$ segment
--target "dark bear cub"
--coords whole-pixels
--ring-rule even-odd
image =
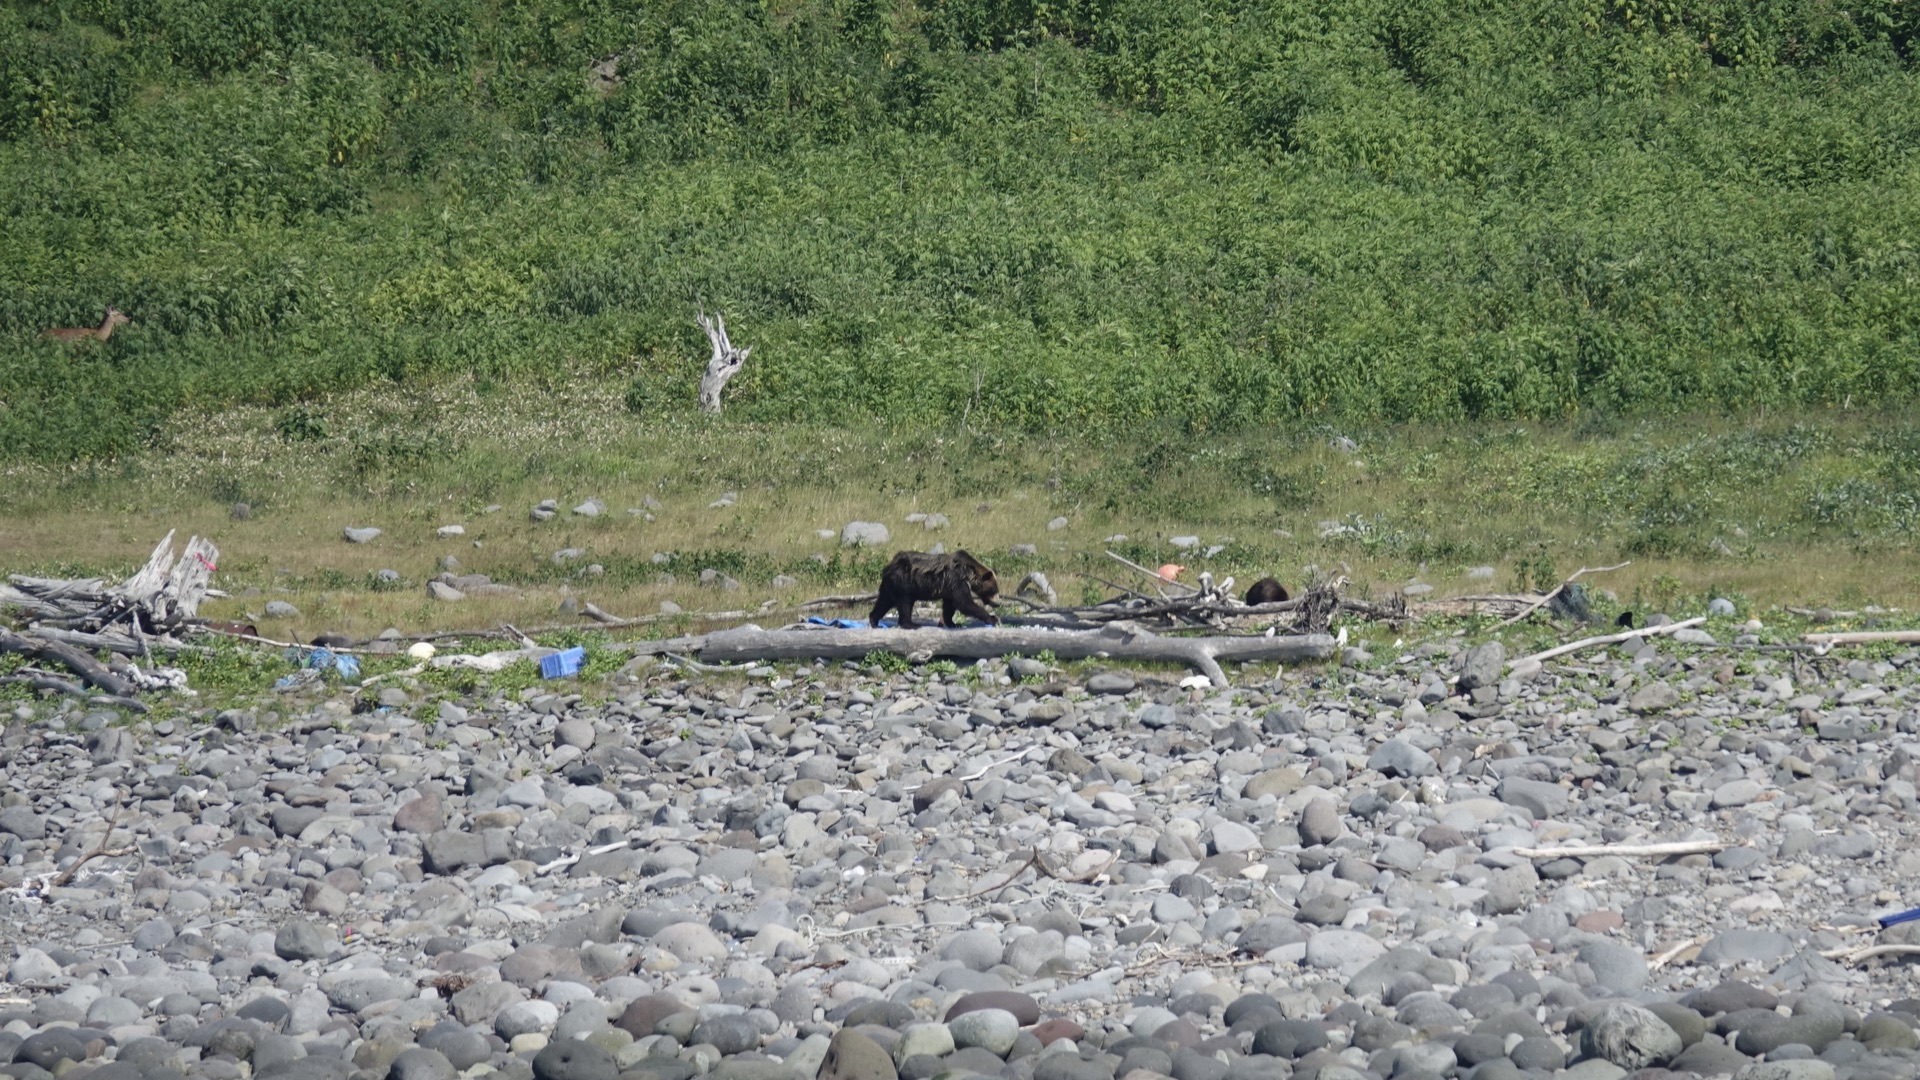
[[[900,628],[913,628],[912,607],[917,601],[939,599],[943,609],[941,625],[952,628],[956,609],[988,625],[997,625],[998,619],[981,604],[996,604],[999,588],[994,572],[965,550],[947,554],[932,554],[908,551],[898,552],[883,570],[877,601],[870,615],[870,623],[876,626],[889,610],[898,609]]]
[[[1274,577],[1266,577],[1257,581],[1250,587],[1245,596],[1245,603],[1250,606],[1287,601],[1290,597],[1286,589]]]

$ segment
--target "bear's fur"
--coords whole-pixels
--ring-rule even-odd
[[[998,603],[999,586],[994,572],[965,550],[947,554],[931,554],[909,551],[898,552],[883,570],[877,601],[870,615],[870,623],[876,626],[889,610],[898,609],[900,628],[915,627],[912,616],[915,601],[940,599],[943,610],[941,625],[952,628],[956,609],[988,625],[997,625],[998,619],[982,605]]]
[[[1287,601],[1290,597],[1286,589],[1274,577],[1265,577],[1255,582],[1248,590],[1245,596],[1245,603],[1250,606]]]

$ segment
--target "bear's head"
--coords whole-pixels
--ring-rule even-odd
[[[955,552],[956,561],[966,569],[971,590],[982,602],[991,605],[996,605],[1000,589],[995,573],[965,550]]]

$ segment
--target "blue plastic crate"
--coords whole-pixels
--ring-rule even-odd
[[[541,658],[540,664],[543,678],[552,679],[577,675],[583,665],[585,653],[584,648],[576,646]]]

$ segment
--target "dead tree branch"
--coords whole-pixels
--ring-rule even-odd
[[[1541,597],[1518,614],[1497,624],[1496,629],[1520,622],[1564,593],[1570,584],[1584,574],[1611,572],[1632,564],[1629,560],[1611,566],[1592,568],[1582,567],[1549,592]]]
[[[709,339],[713,351],[700,383],[699,398],[702,411],[717,414],[722,411],[721,395],[726,385],[743,367],[754,346],[738,348],[732,345],[728,337],[723,315],[717,312],[710,318],[701,310],[696,317]]]

